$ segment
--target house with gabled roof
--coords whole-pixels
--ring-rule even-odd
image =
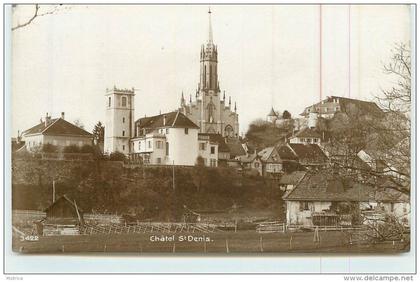
[[[198,142],[198,135],[199,127],[187,117],[179,111],[175,111],[150,117],[140,118],[135,123],[135,135],[131,140],[132,151],[131,158],[140,158],[143,162],[148,164],[175,165],[182,165],[193,166],[196,162],[199,153]]]
[[[357,181],[351,178],[342,176],[330,170],[323,170],[319,171],[311,171],[307,172],[294,188],[284,194],[283,199],[286,204],[286,221],[289,226],[294,225],[307,227],[318,226],[346,226],[365,223],[366,215],[375,214],[391,215],[395,216],[404,223],[408,222],[409,211],[410,205],[407,197],[402,193],[394,189],[378,187],[373,183],[366,183]]]
[[[296,162],[296,156],[289,150],[281,147],[271,146],[273,147],[268,147],[258,152],[253,159],[251,163],[251,168],[256,169],[262,177],[263,176],[272,175],[276,175],[280,174],[284,172],[285,165],[289,162]]]
[[[73,145],[80,147],[93,144],[93,135],[81,128],[69,122],[64,119],[64,113],[62,113],[60,118],[53,119],[47,114],[44,120],[41,120],[40,123],[26,130],[22,134],[22,139],[25,143],[26,150],[33,151],[40,149],[44,144],[50,144],[59,147],[63,147]]]

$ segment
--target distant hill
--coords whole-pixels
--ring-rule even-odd
[[[292,136],[293,130],[293,125],[294,119],[286,120],[281,124],[275,124],[261,120],[257,120],[251,123],[245,136],[248,143],[259,151],[267,147],[272,146],[280,142],[286,142],[288,137]]]

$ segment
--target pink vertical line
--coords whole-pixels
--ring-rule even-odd
[[[320,69],[319,76],[320,85],[319,94],[320,102],[322,99],[322,60],[322,4],[320,4],[319,15],[319,27],[320,31],[319,48],[319,65]]]
[[[351,96],[351,5],[349,5],[348,8],[348,93],[349,99]]]

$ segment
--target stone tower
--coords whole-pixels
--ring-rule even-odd
[[[130,138],[134,137],[134,88],[130,89],[117,89],[114,85],[114,88],[106,90],[106,112],[105,129],[104,148],[104,152],[109,154],[117,151],[128,155],[131,151],[130,144],[131,146]]]

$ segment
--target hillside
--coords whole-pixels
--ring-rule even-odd
[[[12,195],[13,209],[30,209],[41,210],[45,208],[51,203],[52,195],[52,180],[55,179],[57,196],[65,194],[76,201],[85,212],[98,211],[96,212],[129,213],[140,219],[179,220],[184,212],[184,206],[194,210],[228,210],[234,205],[245,210],[259,210],[270,211],[280,216],[282,208],[281,192],[259,178],[242,177],[233,170],[225,168],[175,167],[175,188],[173,190],[172,167],[162,167],[124,168],[121,162],[103,161],[51,161],[15,159],[12,164],[13,168]]]

